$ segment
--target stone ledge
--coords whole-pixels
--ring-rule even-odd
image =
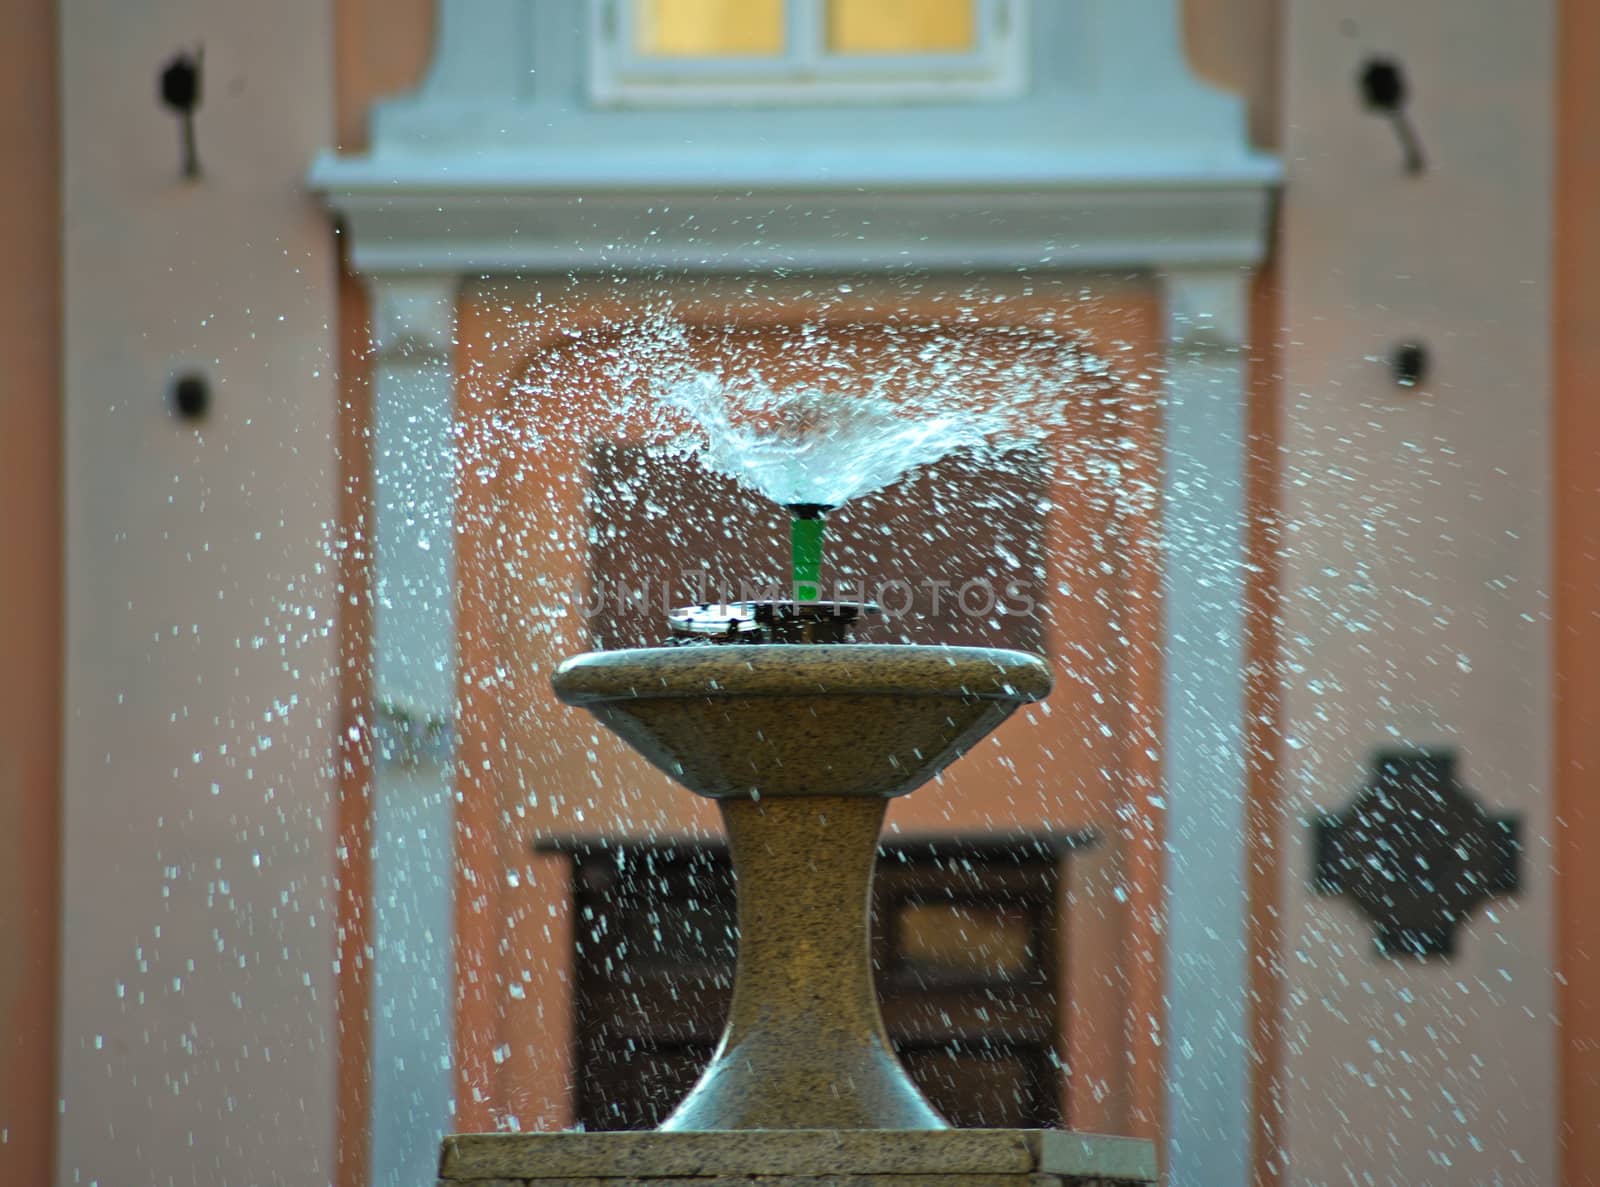
[[[443,1142],[440,1171],[441,1184],[531,1184],[535,1187],[564,1187],[623,1182],[691,1180],[699,1187],[759,1179],[764,1187],[782,1187],[791,1182],[812,1187],[854,1187],[874,1180],[958,1187],[986,1187],[1003,1184],[1053,1187],[1057,1184],[1154,1183],[1158,1177],[1154,1144],[1142,1140],[1060,1131],[1020,1130],[770,1130],[760,1131],[688,1132],[472,1134],[447,1137]]]
[[[919,1174],[915,1175],[775,1176],[650,1178],[646,1180],[599,1177],[557,1179],[476,1179],[464,1181],[475,1187],[614,1187],[627,1183],[647,1183],[664,1187],[1128,1187],[1129,1180],[1027,1173],[1022,1174],[966,1175]],[[464,1180],[440,1179],[437,1187],[460,1187]]]

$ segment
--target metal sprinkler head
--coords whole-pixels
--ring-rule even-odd
[[[871,602],[826,600],[821,597],[820,571],[825,514],[834,509],[830,504],[796,503],[786,507],[792,513],[791,530],[792,597],[724,603],[707,602],[675,609],[668,616],[672,644],[717,643],[789,643],[810,644],[851,642],[859,618],[880,614],[880,608]]]
[[[796,603],[820,602],[822,594],[820,575],[824,526],[824,514],[832,509],[829,505],[810,503],[796,503],[787,505],[794,517],[791,523],[792,596]]]
[[[827,601],[796,602],[788,599],[726,603],[705,603],[676,609],[669,614],[668,622],[674,646],[699,643],[806,644],[852,642],[858,619],[879,614],[880,608],[871,602]]]

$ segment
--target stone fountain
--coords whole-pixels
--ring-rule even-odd
[[[547,1187],[639,1183],[832,1187],[883,1182],[905,1187],[1146,1183],[1156,1181],[1156,1156],[1151,1142],[1060,1131],[951,1129],[927,1102],[896,1060],[878,1011],[869,952],[870,887],[887,800],[916,790],[987,735],[1021,705],[1045,698],[1052,686],[1051,670],[1037,655],[991,648],[849,642],[851,623],[871,606],[800,600],[689,608],[673,616],[674,645],[584,654],[563,663],[552,680],[560,700],[586,709],[686,789],[719,803],[737,876],[740,941],[732,1007],[722,1041],[697,1086],[654,1133],[461,1134],[444,1140],[440,1184],[543,1184]]]

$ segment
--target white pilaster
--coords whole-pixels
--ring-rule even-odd
[[[372,1090],[372,1181],[375,1187],[391,1187],[432,1180],[440,1136],[448,1129],[453,1108],[452,861],[453,817],[451,794],[456,735],[454,510],[455,484],[453,353],[457,283],[454,277],[373,278],[374,491],[373,666],[375,753],[372,832],[374,981],[371,1010]]]
[[[1164,637],[1167,945],[1166,1000],[1167,1104],[1166,1147],[1169,1187],[1242,1187],[1250,1180],[1249,1034],[1247,953],[1245,644],[1246,406],[1247,270],[1171,270],[1164,275],[1167,346],[1163,538],[1166,628]]]

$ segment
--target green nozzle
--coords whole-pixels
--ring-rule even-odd
[[[798,601],[815,601],[821,598],[820,572],[824,529],[823,513],[829,508],[808,504],[797,504],[788,508],[796,514],[791,523],[791,545],[793,596]]]

